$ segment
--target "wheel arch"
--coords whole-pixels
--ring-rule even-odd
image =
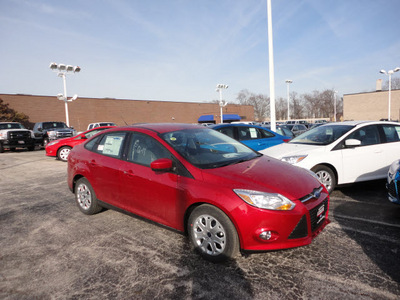
[[[241,247],[242,243],[242,237],[241,232],[238,227],[238,225],[230,215],[229,213],[228,213],[222,208],[212,203],[206,202],[198,202],[191,204],[186,210],[184,216],[184,221],[183,219],[184,225],[184,233],[187,237],[188,235],[188,226],[189,218],[194,209],[200,206],[204,205],[208,205],[216,208],[226,215],[229,220],[230,220],[234,227],[235,228],[238,239],[239,245],[239,251],[243,248]]]
[[[82,178],[87,178],[84,175],[80,174],[76,174],[73,179],[72,184],[72,193],[75,193],[75,189],[77,181]]]
[[[323,166],[327,167],[331,169],[335,176],[336,181],[336,185],[337,185],[339,181],[339,177],[338,173],[336,169],[332,164],[328,163],[320,163],[316,165],[311,168],[310,170],[312,170],[318,167],[319,166]]]

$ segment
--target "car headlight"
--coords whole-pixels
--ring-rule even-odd
[[[55,136],[56,134],[56,132],[54,131],[48,131],[48,136],[51,137]]]
[[[243,200],[247,203],[253,206],[264,209],[273,210],[291,210],[295,207],[295,203],[294,203],[282,195],[275,193],[269,193],[257,191],[240,189],[234,189],[234,192]]]
[[[309,155],[298,155],[296,156],[292,156],[282,157],[281,160],[290,164],[294,164],[298,163],[307,157]]]
[[[391,180],[393,178],[400,166],[400,160],[396,160],[398,161],[393,162],[390,167],[388,172],[388,176]]]
[[[46,147],[54,145],[60,142],[58,141],[60,140],[56,140],[54,141],[53,141],[49,143],[48,143]]]

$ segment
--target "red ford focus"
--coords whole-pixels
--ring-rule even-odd
[[[67,161],[70,150],[75,146],[82,143],[89,138],[93,136],[99,132],[103,130],[115,127],[116,126],[105,126],[101,127],[98,127],[94,129],[89,130],[77,135],[72,137],[55,140],[47,144],[45,149],[47,156],[53,156],[63,161]]]
[[[262,251],[288,248],[307,245],[317,236],[328,223],[329,195],[324,186],[308,171],[260,154],[225,135],[202,126],[179,124],[142,124],[133,126],[113,128],[105,131],[72,149],[68,162],[68,184],[75,197],[79,209],[86,214],[99,213],[103,207],[121,209],[181,231],[187,233],[195,249],[205,258],[212,261],[220,261],[233,257],[241,251]]]

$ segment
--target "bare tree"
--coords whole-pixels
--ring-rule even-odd
[[[285,99],[281,97],[279,97],[276,101],[275,107],[276,113],[276,118],[279,120],[283,120],[287,119],[287,99]]]
[[[269,113],[269,104],[270,100],[268,96],[260,94],[255,94],[250,92],[246,89],[240,91],[237,97],[237,101],[241,104],[246,105],[251,105],[254,107],[255,119],[257,121],[263,121]]]
[[[292,92],[291,95],[291,111],[290,109],[291,118],[295,119],[299,119],[304,118],[304,114],[305,108],[303,104],[302,98],[300,98],[296,92]]]
[[[400,78],[398,77],[394,78],[392,78],[391,83],[391,88],[392,90],[399,89],[400,89]],[[384,85],[382,89],[384,90],[388,90],[389,88],[389,80],[387,80]]]

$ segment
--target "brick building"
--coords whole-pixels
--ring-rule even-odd
[[[200,117],[205,116],[207,120],[213,119],[216,123],[220,123],[220,106],[216,103],[155,101],[135,100],[127,100],[104,98],[86,98],[80,97],[76,101],[68,102],[69,122],[77,131],[85,131],[89,123],[105,121],[109,122],[113,122],[120,126],[128,124],[148,122],[146,123],[163,122],[190,123],[197,123]],[[9,107],[17,111],[28,115],[31,122],[52,121],[66,121],[64,102],[59,100],[54,96],[49,96],[0,94],[0,99],[9,104]],[[254,121],[254,107],[249,105],[229,104],[223,108],[223,114],[230,117],[235,116],[244,121]]]
[[[379,91],[371,92],[351,94],[344,95],[343,100],[343,120],[373,120],[388,119],[388,91]],[[391,90],[391,107],[390,120],[400,120],[400,90]]]

